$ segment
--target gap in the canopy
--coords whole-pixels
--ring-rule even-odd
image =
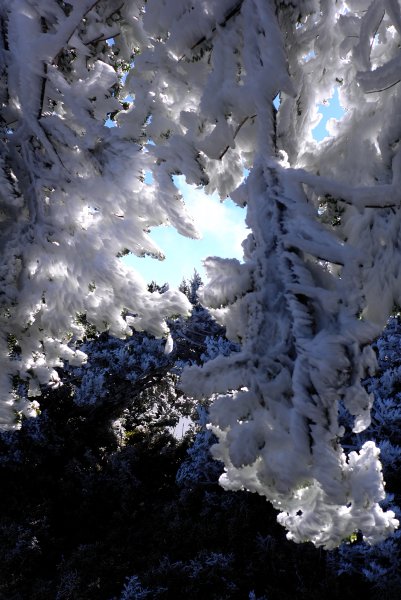
[[[186,183],[184,176],[174,176],[175,185],[181,194],[189,213],[193,218],[201,235],[201,239],[192,239],[181,236],[172,226],[163,226],[153,229],[150,234],[151,238],[160,248],[165,253],[166,257],[162,262],[148,256],[140,257],[130,254],[122,259],[125,264],[134,268],[149,283],[155,280],[159,285],[167,283],[172,287],[177,287],[181,282],[183,278],[187,279],[191,278],[195,269],[206,283],[206,275],[203,265],[203,260],[208,256],[218,256],[224,258],[235,258],[242,261],[243,252],[241,244],[249,232],[245,225],[245,210],[236,205],[230,198],[221,203],[217,194],[207,195],[203,189]],[[153,180],[151,172],[147,170],[144,181],[150,185]]]
[[[346,111],[341,105],[339,99],[338,89],[336,88],[332,96],[328,99],[318,105],[319,112],[322,116],[320,122],[312,130],[312,134],[314,139],[319,142],[334,135],[332,130],[332,126],[342,119]]]

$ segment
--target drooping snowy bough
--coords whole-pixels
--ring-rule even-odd
[[[121,318],[121,307],[138,315],[133,323],[159,333],[163,330],[160,314],[186,308],[179,296],[148,296],[143,286],[117,262],[116,255],[126,248],[138,254],[157,252],[145,234],[148,228],[168,221],[185,235],[196,235],[184,212],[171,175],[184,174],[187,180],[246,206],[250,235],[244,243],[244,262],[211,258],[206,264],[211,279],[202,296],[231,338],[242,341],[242,351],[211,361],[201,369],[189,369],[183,383],[193,395],[216,396],[209,416],[219,441],[213,452],[227,465],[222,484],[229,489],[247,489],[264,495],[281,511],[279,517],[292,539],[332,548],[359,529],[370,544],[385,538],[398,524],[391,511],[384,512],[378,503],[385,497],[377,447],[370,442],[348,456],[340,444],[344,431],[338,421],[339,402],[354,416],[354,431],[362,431],[369,422],[371,400],[360,381],[375,369],[375,357],[368,344],[379,332],[394,305],[400,305],[399,261],[401,137],[400,70],[401,13],[397,0],[291,0],[147,0],[69,0],[7,0],[1,4],[2,117],[2,355],[5,390],[10,372],[45,381],[52,377],[51,365],[69,354],[62,337],[79,311],[98,326],[107,320],[113,333],[125,333],[128,323]],[[346,113],[341,122],[331,124],[332,137],[318,144],[310,133],[317,120],[317,105],[337,91]],[[10,361],[7,343],[13,336],[22,350]],[[117,127],[107,131],[103,125],[105,114],[116,114]],[[153,186],[146,186],[141,179],[145,170],[153,172]],[[134,60],[124,84],[118,71]],[[272,101],[279,93],[280,107],[277,113]],[[129,93],[135,101],[120,104]],[[251,170],[244,182],[244,168]]]
[[[224,0],[164,2],[148,0],[142,23],[151,43],[141,54],[127,80],[128,91],[135,94],[136,103],[118,118],[122,126],[145,123],[145,132],[156,144],[148,149],[154,161],[154,181],[167,181],[170,173],[183,173],[187,180],[247,207],[247,222],[251,232],[244,245],[245,262],[212,258],[205,261],[211,281],[203,291],[203,301],[227,328],[228,337],[241,341],[243,350],[228,357],[219,357],[202,368],[190,368],[183,377],[184,388],[193,395],[215,396],[210,413],[211,427],[219,439],[213,453],[227,466],[221,483],[229,490],[247,489],[264,495],[280,510],[279,521],[288,529],[290,538],[332,548],[359,530],[370,544],[388,536],[398,524],[392,511],[384,512],[378,503],[385,497],[378,449],[372,441],[347,456],[340,442],[345,432],[338,419],[339,402],[353,415],[355,433],[368,426],[372,401],[360,382],[375,369],[375,356],[369,345],[381,329],[394,305],[401,304],[399,287],[400,171],[400,54],[401,14],[397,1],[323,1]],[[318,144],[310,133],[317,120],[317,104],[331,97],[336,89],[346,113],[341,122],[331,122],[332,137]],[[272,102],[278,93],[281,101],[277,114]],[[251,170],[244,182],[244,168]]]
[[[150,294],[144,281],[117,258],[128,250],[138,255],[161,253],[147,235],[150,227],[171,221],[185,235],[196,236],[195,228],[182,209],[180,198],[158,199],[144,182],[148,158],[141,139],[135,139],[127,129],[105,127],[106,118],[124,108],[122,84],[124,68],[128,67],[144,39],[137,3],[111,0],[5,0],[0,3],[0,47],[1,79],[0,126],[1,130],[0,183],[0,345],[1,385],[0,422],[11,423],[16,412],[25,409],[12,398],[13,377],[28,379],[31,397],[40,393],[39,383],[58,384],[57,368],[65,358],[74,364],[84,359],[83,353],[73,352],[67,344],[71,337],[79,337],[84,331],[78,317],[84,315],[87,321],[120,337],[130,333],[130,326],[159,335],[166,333],[165,316],[189,311],[189,303],[181,293]],[[132,316],[122,318],[123,310]]]

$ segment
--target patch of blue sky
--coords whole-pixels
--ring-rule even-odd
[[[109,128],[112,128],[117,126],[116,122],[108,117],[107,117],[104,123],[105,126]]]
[[[160,284],[167,282],[173,287],[177,287],[183,279],[189,279],[192,275],[195,268],[205,282],[206,276],[202,262],[209,255],[242,260],[242,248],[241,244],[249,232],[244,224],[245,210],[235,205],[229,198],[222,203],[217,195],[206,195],[202,189],[187,184],[183,176],[175,177],[175,182],[183,197],[188,211],[193,218],[201,235],[201,239],[195,240],[181,236],[171,226],[157,227],[151,233],[152,240],[159,246],[166,256],[162,262],[150,257],[137,257],[131,254],[126,256],[122,259],[126,265],[133,267],[148,283],[155,281]],[[152,182],[148,174],[148,179],[148,183]]]
[[[338,90],[336,89],[332,97],[324,103],[318,105],[319,112],[322,116],[322,117],[318,125],[312,130],[312,134],[315,140],[319,142],[331,135],[327,128],[328,122],[332,119],[340,120],[344,116],[345,110],[341,106],[339,101]]]

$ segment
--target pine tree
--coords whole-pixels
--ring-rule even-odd
[[[138,59],[128,86],[132,92],[140,90],[141,105],[121,117],[121,123],[135,120],[145,105],[153,116],[144,129],[155,142],[153,177],[159,181],[168,173],[183,173],[188,182],[202,185],[247,207],[247,223],[252,232],[244,244],[244,262],[214,258],[205,262],[210,281],[200,298],[226,328],[229,339],[242,342],[241,352],[189,370],[183,375],[187,393],[216,397],[209,416],[219,441],[213,453],[227,465],[221,483],[228,489],[248,489],[264,495],[281,511],[279,518],[292,539],[332,548],[361,528],[368,543],[375,543],[393,532],[398,523],[392,511],[383,512],[378,503],[385,497],[378,448],[370,441],[349,455],[340,442],[345,432],[339,424],[339,402],[344,403],[356,432],[368,427],[372,400],[360,381],[373,374],[377,362],[369,343],[377,336],[399,295],[398,274],[393,252],[398,229],[398,134],[382,121],[399,94],[396,41],[399,37],[400,10],[384,2],[371,2],[366,13],[360,13],[360,3],[279,2],[245,1],[236,3],[211,1],[206,8],[183,1],[173,10],[165,3],[148,3],[143,26],[155,39]],[[337,90],[348,115],[336,127],[332,140],[318,146],[310,133],[316,119],[316,104]],[[281,101],[278,112],[272,106],[278,94]],[[252,169],[243,183],[243,167]]]
[[[129,251],[163,257],[147,235],[150,229],[165,222],[191,238],[197,235],[172,177],[181,173],[187,182],[232,198],[246,209],[250,233],[244,244],[244,262],[211,258],[205,263],[211,280],[200,295],[233,341],[242,343],[241,351],[226,358],[219,356],[200,370],[190,369],[185,377],[188,393],[216,399],[209,415],[219,443],[213,452],[227,464],[222,483],[229,489],[248,489],[262,494],[281,511],[279,518],[292,539],[331,548],[361,529],[368,543],[379,542],[399,525],[392,511],[383,512],[379,504],[385,495],[377,445],[369,441],[349,454],[340,443],[345,433],[338,419],[341,404],[349,413],[355,433],[368,427],[372,400],[360,381],[372,375],[377,364],[369,343],[378,336],[394,306],[401,304],[399,289],[400,169],[399,80],[400,6],[390,0],[340,0],[334,4],[324,0],[206,0],[198,4],[188,0],[70,0],[5,0],[0,7],[1,79],[1,159],[2,309],[0,317],[2,420],[10,424],[14,413],[35,410],[35,405],[18,405],[13,390],[19,379],[30,381],[29,398],[36,396],[42,383],[59,384],[57,369],[65,359],[79,363],[86,358],[67,343],[84,335],[82,320],[121,338],[134,327],[160,336],[168,335],[165,316],[189,313],[190,305],[179,292],[150,293],[141,279],[123,267],[118,257]],[[346,116],[331,125],[333,137],[318,145],[311,136],[319,104],[337,91]],[[109,129],[103,125],[109,116],[117,126]],[[151,175],[152,185],[144,184],[145,173]]]
[[[374,394],[374,401],[372,409],[372,422],[367,430],[357,436],[363,439],[373,439],[380,449],[381,459],[386,476],[387,494],[385,502],[387,506],[392,508],[399,519],[401,500],[400,473],[401,469],[401,441],[400,368],[401,360],[400,353],[401,331],[400,316],[390,319],[383,333],[374,345],[378,358],[379,369],[375,376],[365,381],[365,385],[370,392]],[[351,544],[344,544],[328,559],[331,566],[339,575],[355,575],[369,583],[372,598],[396,598],[401,584],[400,570],[401,560],[401,536],[399,530],[394,536],[372,547],[367,546],[355,535]],[[349,439],[350,446],[355,448],[360,441],[354,438]]]
[[[1,300],[0,328],[1,384],[0,421],[11,425],[16,412],[25,408],[14,404],[13,377],[29,380],[31,399],[40,393],[40,384],[59,385],[57,370],[65,359],[82,363],[86,356],[72,350],[68,342],[85,334],[79,319],[81,315],[99,331],[106,330],[118,337],[129,335],[132,327],[161,336],[167,334],[165,317],[189,311],[189,305],[181,294],[172,290],[165,294],[149,293],[142,278],[122,264],[119,257],[129,251],[139,256],[150,254],[161,258],[162,254],[148,236],[149,229],[169,220],[185,235],[194,236],[196,231],[178,200],[158,201],[143,180],[149,158],[140,139],[136,140],[128,129],[105,127],[106,118],[127,109],[123,82],[134,56],[146,41],[141,23],[142,3],[112,0],[57,1],[5,0],[0,7],[1,88],[0,121],[1,150],[0,171],[2,261],[0,266]],[[19,350],[10,357],[10,344]]]
[[[217,483],[224,469],[223,462],[213,460],[209,449],[217,440],[207,426],[208,416],[204,406],[200,410],[200,422],[181,440],[171,436],[172,421],[193,408],[193,399],[185,399],[172,386],[186,361],[209,362],[238,348],[224,338],[216,323],[207,333],[209,320],[205,317],[202,328],[206,333],[204,358],[181,352],[178,344],[168,356],[164,352],[164,341],[138,332],[125,341],[88,329],[84,349],[88,356],[87,366],[66,366],[58,372],[64,385],[54,390],[43,390],[40,414],[36,418],[22,419],[21,429],[1,433],[0,483],[3,491],[0,501],[0,597],[36,600],[76,597],[86,600],[104,600],[142,597],[166,600],[179,597],[239,600],[246,598],[288,600],[355,599],[355,588],[366,597],[397,597],[400,534],[370,548],[356,534],[335,553],[315,548],[312,544],[296,545],[286,539],[282,528],[276,523],[276,511],[258,494],[226,492]],[[396,448],[400,435],[397,408],[400,324],[394,318],[377,344],[380,373],[364,383],[376,396],[370,430],[343,438],[352,452],[365,439],[374,439],[379,448],[388,436]],[[393,502],[399,503],[399,462],[383,449],[383,463],[390,476],[387,482],[394,499],[387,497],[385,506],[394,510]],[[182,336],[182,320],[168,322],[175,342]],[[199,331],[205,309],[194,312]],[[345,421],[351,417],[342,411]]]
[[[163,537],[167,535],[168,514],[177,491],[176,473],[190,443],[192,431],[178,440],[173,434],[179,420],[195,413],[194,399],[185,397],[177,386],[184,363],[201,360],[200,355],[207,346],[200,333],[210,340],[219,339],[224,331],[207,316],[207,311],[199,308],[195,318],[170,320],[169,325],[174,341],[174,351],[165,354],[166,341],[137,331],[125,341],[94,330],[92,326],[86,326],[86,337],[79,350],[89,356],[85,366],[67,362],[57,372],[62,384],[54,389],[43,387],[41,402],[34,419],[20,414],[20,428],[0,432],[0,483],[5,492],[0,500],[1,561],[0,596],[36,599],[77,597],[108,599],[122,589],[126,577],[131,576],[123,595],[143,589],[132,574],[133,565],[143,568],[143,559],[153,565],[160,559],[159,549],[152,547],[153,527],[158,527],[161,548],[166,548]],[[188,339],[195,326],[199,339],[195,352],[188,355],[188,344],[179,343],[182,337]],[[28,392],[27,386],[22,380],[17,389],[22,403]],[[168,293],[163,285],[151,293]],[[152,586],[152,593],[155,598],[156,588]]]

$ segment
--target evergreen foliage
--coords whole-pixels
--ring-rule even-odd
[[[293,545],[277,522],[276,512],[259,494],[226,492],[217,484],[224,465],[211,457],[210,448],[217,440],[207,426],[207,406],[196,408],[193,399],[185,398],[176,386],[183,364],[203,361],[210,352],[214,357],[217,348],[238,352],[203,308],[196,304],[186,326],[180,317],[169,323],[174,339],[174,353],[164,355],[164,341],[138,333],[124,342],[103,334],[93,334],[84,341],[89,360],[86,367],[66,367],[59,373],[64,385],[44,392],[38,417],[22,420],[21,429],[3,432],[0,437],[0,532],[0,598],[6,600],[175,600],[182,597],[197,600],[299,600],[355,600],[355,589],[366,598],[398,599],[401,541],[399,534],[369,549],[359,538],[331,553],[309,544]],[[400,320],[392,319],[383,337],[376,342],[380,372],[364,384],[375,392],[372,426],[365,434],[380,446],[384,435],[399,449],[401,420],[398,409]],[[388,486],[394,496],[386,501],[393,508],[401,499],[399,459],[393,452],[383,454]],[[182,438],[175,438],[170,431],[181,416],[191,414],[196,423]],[[188,351],[191,336],[197,343],[193,351]],[[348,437],[350,449],[361,441]]]
[[[368,544],[378,543],[392,535],[399,523],[393,510],[384,508],[385,491],[379,454],[398,461],[398,440],[376,442],[361,435],[371,422],[372,395],[361,382],[373,376],[377,365],[372,345],[396,305],[400,305],[400,176],[401,162],[400,77],[401,9],[398,0],[173,0],[1,0],[0,11],[0,424],[11,429],[40,409],[36,398],[47,385],[57,391],[64,362],[71,367],[61,397],[83,377],[74,397],[82,412],[77,429],[100,418],[105,444],[131,394],[143,396],[149,418],[156,408],[144,391],[160,383],[160,424],[167,419],[166,408],[180,368],[185,365],[180,384],[187,395],[205,403],[214,398],[208,414],[216,440],[212,452],[226,467],[219,481],[228,490],[247,490],[263,495],[280,511],[279,519],[290,539],[330,549],[360,533]],[[174,174],[245,207],[249,235],[243,243],[244,261],[209,257],[205,263],[210,281],[199,296],[239,350],[215,356],[201,365],[209,344],[203,341],[202,309],[195,305],[191,331],[177,321],[176,353],[183,356],[172,371],[157,342],[150,342],[158,359],[146,367],[131,346],[123,360],[135,374],[130,381],[113,367],[110,373],[80,371],[88,348],[101,361],[92,343],[81,344],[87,328],[118,338],[145,330],[143,351],[149,334],[165,338],[163,353],[174,360],[174,344],[166,320],[189,314],[198,281],[183,291],[151,287],[118,259],[129,252],[163,258],[163,253],[147,235],[153,228],[166,223],[188,238],[198,236],[175,183]],[[332,138],[318,143],[312,137],[318,106],[337,91],[346,116],[331,125]],[[109,339],[114,363],[126,349]],[[109,118],[116,127],[104,127]]]

